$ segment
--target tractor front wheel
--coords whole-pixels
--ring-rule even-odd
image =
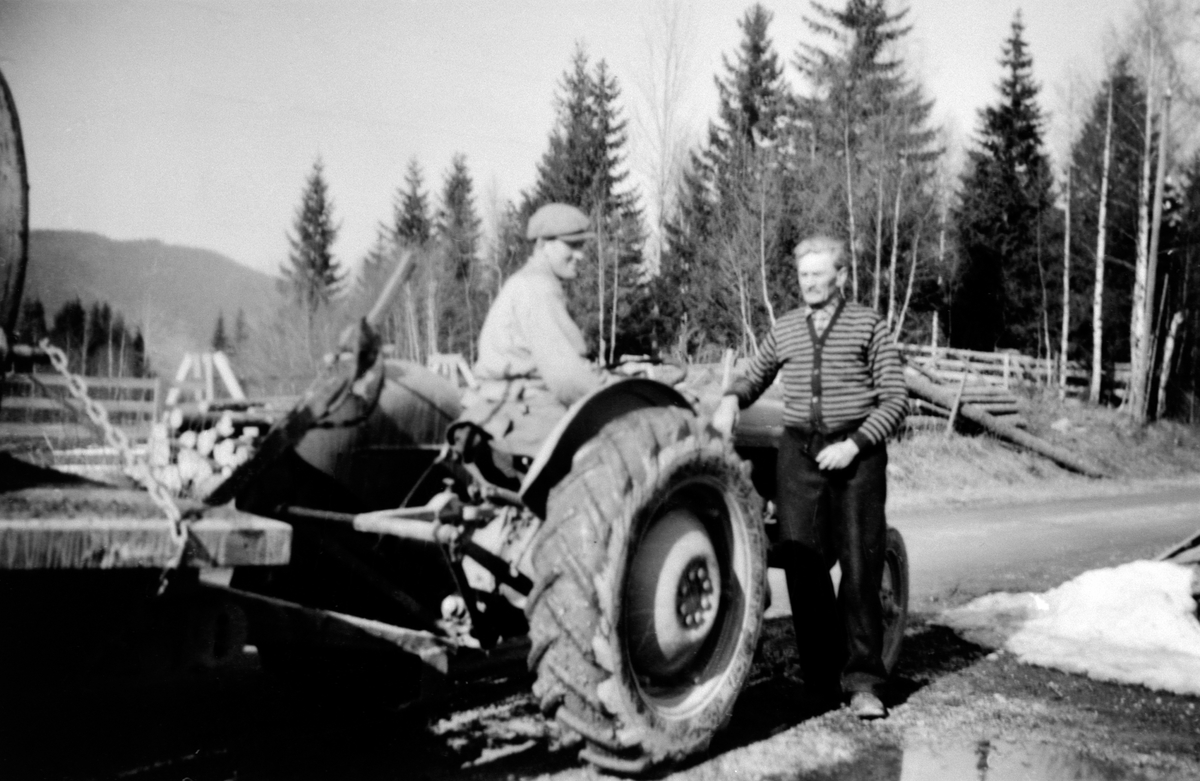
[[[531,637],[530,666],[538,673],[534,690],[544,710],[587,741],[580,756],[605,770],[633,774],[672,763],[703,750],[727,720],[749,672],[759,633],[766,594],[766,542],[761,517],[761,502],[749,481],[749,468],[714,430],[685,409],[653,408],[636,411],[614,421],[575,455],[572,472],[550,493],[546,521],[532,547],[536,586],[527,603]]]

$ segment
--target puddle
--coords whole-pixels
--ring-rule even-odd
[[[1002,742],[983,741],[973,746],[911,746],[905,749],[884,748],[835,767],[796,777],[795,781],[1131,781],[1145,779],[1141,774],[1127,774],[1114,765],[1078,753],[1049,746],[1022,746]]]

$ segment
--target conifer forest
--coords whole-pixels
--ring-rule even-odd
[[[458,154],[437,177],[414,157],[370,253],[361,260],[336,257],[335,182],[327,182],[320,159],[314,161],[297,206],[282,285],[309,323],[304,350],[280,349],[296,337],[291,314],[259,325],[246,346],[263,360],[303,365],[322,338],[367,306],[404,247],[416,253],[418,268],[384,327],[398,355],[422,361],[439,352],[472,357],[480,325],[499,284],[528,257],[524,223],[537,207],[552,200],[575,204],[592,216],[598,233],[582,275],[569,290],[570,305],[601,362],[647,353],[713,362],[728,348],[749,356],[776,318],[799,302],[791,251],[804,236],[823,232],[847,240],[851,261],[846,295],[881,312],[897,341],[990,351],[1010,350],[1088,371],[1092,400],[1126,404],[1140,420],[1159,413],[1152,401],[1164,388],[1163,416],[1190,416],[1200,376],[1200,228],[1200,151],[1195,132],[1200,67],[1187,53],[1195,15],[1185,2],[1143,0],[1114,40],[1096,43],[1110,52],[1101,78],[1070,84],[1071,110],[1049,117],[1020,13],[995,48],[995,92],[951,156],[947,131],[933,122],[934,104],[904,57],[912,25],[896,0],[845,0],[808,5],[806,42],[775,40],[770,8],[755,3],[736,22],[741,38],[714,75],[718,98],[700,138],[684,135],[673,99],[681,59],[664,19],[651,115],[635,117],[652,153],[652,174],[635,184],[630,175],[631,116],[625,92],[601,54],[579,43],[560,75],[552,100],[556,117],[528,188],[503,204],[486,232],[466,154]],[[1115,365],[1131,366],[1129,389],[1118,401],[1111,392]],[[1053,124],[1069,142],[1054,155],[1047,140]]]

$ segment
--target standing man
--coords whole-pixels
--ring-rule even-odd
[[[881,318],[875,311],[842,298],[847,273],[844,243],[822,235],[801,241],[794,252],[804,305],[780,317],[743,376],[734,381],[719,404],[712,424],[728,436],[736,423],[739,409],[754,403],[782,370],[785,428],[778,447],[776,506],[799,657],[807,693],[821,709],[836,707],[848,693],[853,714],[864,719],[883,718],[887,713],[879,695],[886,676],[882,658],[883,627],[879,595],[886,543],[886,438],[896,431],[906,412],[906,395],[899,355]],[[840,561],[842,576],[836,599],[828,569]]]
[[[587,240],[594,237],[586,214],[573,206],[552,202],[539,208],[529,219],[526,238],[534,242],[529,260],[503,284],[483,323],[474,373],[480,387],[466,396],[463,418],[477,423],[495,438],[503,439],[508,451],[531,457],[570,405],[605,382],[603,373],[586,359],[586,340],[568,312],[563,284],[576,278]]]

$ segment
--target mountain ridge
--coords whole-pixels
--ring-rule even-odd
[[[27,275],[23,300],[40,299],[49,320],[65,302],[78,297],[86,307],[95,302],[107,302],[132,327],[141,328],[154,369],[160,374],[171,378],[184,353],[208,349],[218,315],[223,312],[229,334],[239,308],[251,324],[272,312],[279,301],[278,279],[242,264],[214,250],[169,244],[157,239],[115,240],[94,232],[65,230],[35,229],[30,231]]]

